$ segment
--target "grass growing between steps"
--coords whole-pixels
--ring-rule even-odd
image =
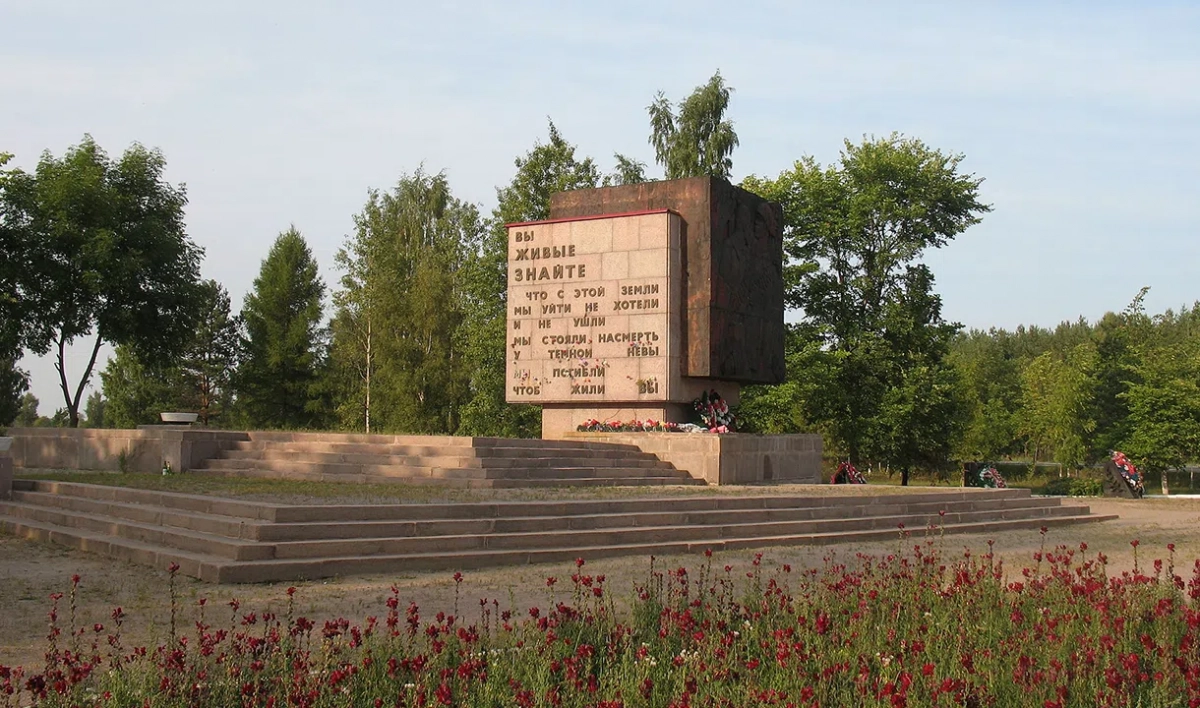
[[[586,499],[611,499],[673,496],[759,494],[794,494],[798,496],[898,494],[934,491],[929,487],[904,488],[890,485],[799,485],[795,484],[710,486],[582,487],[482,489],[404,483],[372,484],[190,475],[186,473],[167,476],[110,472],[18,469],[17,479],[46,480],[238,498],[278,503],[377,503],[382,504]]]

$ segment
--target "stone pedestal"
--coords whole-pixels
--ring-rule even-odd
[[[819,484],[821,480],[822,437],[814,434],[768,435],[689,433],[584,433],[574,432],[561,435],[565,439],[633,445],[712,485],[768,483],[790,483]]]
[[[638,404],[632,403],[602,403],[589,406],[548,403],[542,405],[542,437],[546,439],[559,439],[570,433],[577,432],[579,425],[590,420],[609,422],[647,421],[688,422],[695,417],[691,402],[707,390],[716,389],[731,407],[740,403],[740,388],[735,384],[728,382],[712,382],[695,379],[684,379],[689,385],[681,396],[688,402],[671,402]]]
[[[1104,496],[1132,499],[1140,498],[1140,496],[1125,480],[1115,462],[1109,460],[1104,467],[1105,480],[1104,483]]]

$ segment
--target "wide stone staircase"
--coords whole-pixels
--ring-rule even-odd
[[[426,483],[447,486],[482,488],[582,486],[704,485],[701,481],[633,445],[591,442],[433,436],[342,435],[315,433],[251,432],[188,472],[205,475],[281,478],[325,481]]]
[[[450,570],[620,555],[638,555],[775,546],[895,539],[899,523],[917,532],[933,523],[948,533],[985,533],[1108,520],[1115,517],[1090,514],[1088,507],[1062,504],[1060,499],[1032,497],[1028,490],[954,490],[925,492],[802,496],[766,493],[721,495],[704,492],[651,498],[340,505],[283,505],[215,497],[51,481],[16,480],[12,501],[0,502],[0,531],[163,568],[177,562],[182,573],[213,582],[263,582],[420,570]]]

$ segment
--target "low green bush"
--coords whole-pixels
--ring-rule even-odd
[[[1048,480],[1041,493],[1048,495],[1083,496],[1101,496],[1103,492],[1103,480],[1087,477],[1062,477]]]

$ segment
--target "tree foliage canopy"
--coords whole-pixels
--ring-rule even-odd
[[[666,180],[700,176],[710,176],[728,179],[732,171],[732,153],[739,143],[733,123],[725,117],[732,90],[717,71],[706,84],[698,87],[675,108],[661,90],[648,107],[651,125],[650,143],[654,148],[658,164],[664,168]]]
[[[246,296],[242,312],[246,333],[244,345],[245,358],[238,374],[238,407],[246,425],[269,428],[310,428],[322,425],[325,411],[321,397],[319,381],[324,358],[323,302],[325,287],[318,274],[318,266],[304,237],[294,226],[278,236],[264,260],[251,292]]]
[[[467,306],[459,271],[478,253],[484,229],[476,207],[453,197],[445,174],[430,175],[420,171],[402,177],[390,193],[371,192],[363,210],[355,219],[356,229],[336,258],[345,273],[335,300],[337,309],[333,326],[334,362],[354,374],[345,378],[347,388],[339,409],[343,425],[367,428],[373,419],[379,429],[429,433],[453,433],[458,429],[468,373],[458,337]]]
[[[20,297],[21,344],[39,355],[56,348],[60,383],[72,427],[78,424],[80,400],[103,342],[133,347],[147,360],[166,361],[181,338],[192,330],[198,314],[199,249],[186,236],[183,219],[186,190],[164,180],[165,160],[160,152],[134,144],[117,160],[113,160],[87,135],[60,157],[44,153],[34,173],[9,170],[0,182],[0,217],[4,241],[11,243],[21,272],[7,275],[0,300],[7,302],[15,291]],[[68,381],[64,357],[66,345],[94,333],[93,355],[73,393]]]
[[[822,426],[851,460],[871,459],[905,468],[945,460],[957,431],[960,387],[947,359],[950,340],[959,327],[941,319],[941,298],[933,292],[933,274],[918,260],[927,249],[943,246],[990,210],[978,198],[979,178],[958,173],[961,156],[944,154],[910,138],[894,135],[880,139],[866,139],[857,145],[847,142],[838,165],[823,167],[811,158],[802,159],[775,179],[748,178],[742,186],[783,205],[785,217],[786,295],[788,304],[802,311],[803,319],[792,342],[809,352],[809,364],[822,371],[803,399],[805,418]]]

